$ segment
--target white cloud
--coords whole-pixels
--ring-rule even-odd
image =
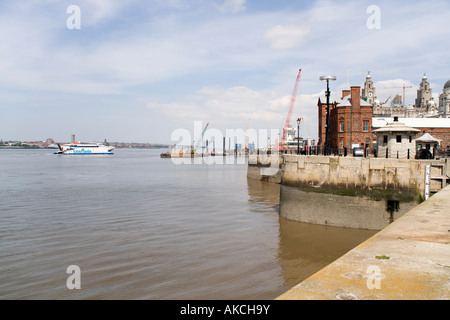
[[[124,8],[131,5],[134,1],[108,0],[82,0],[76,5],[80,6],[81,14],[82,27],[85,27],[102,23],[109,21],[119,16]]]
[[[265,39],[270,46],[276,49],[287,49],[299,46],[303,43],[306,37],[310,34],[311,30],[309,25],[303,24],[290,24],[285,26],[281,25],[278,25],[267,30],[264,36]]]
[[[417,94],[417,90],[419,87],[419,85],[408,80],[400,79],[394,79],[390,80],[377,81],[373,84],[376,90],[376,94],[379,101],[383,103],[389,98],[393,99],[397,94],[401,95],[403,98],[403,88],[405,85],[405,90],[406,104],[414,104]],[[389,100],[385,106],[390,106],[390,102],[393,100]],[[418,77],[418,78],[420,82],[420,77]]]
[[[153,101],[147,103],[147,107],[154,111],[160,112],[182,121],[186,126],[194,121],[201,120],[210,122],[212,126],[223,129],[230,128],[246,128],[248,119],[250,119],[251,128],[258,129],[280,129],[284,126],[290,106],[291,96],[287,95],[281,96],[273,92],[257,91],[244,86],[225,88],[218,86],[210,86],[199,89],[194,96],[185,97],[177,101],[166,103],[161,103]],[[303,117],[302,127],[302,132],[305,136],[314,138],[317,134],[317,102],[318,94],[301,94],[296,97],[296,101],[291,119],[291,125],[295,125],[295,120],[299,117]]]
[[[232,13],[236,13],[247,10],[246,9],[245,3],[246,5],[246,0],[225,0],[224,3],[219,6],[219,10],[223,13],[228,13],[230,12]]]
[[[118,93],[123,100],[118,103],[124,110],[141,98],[151,96],[142,117],[148,116],[155,122],[154,131],[159,133],[173,124],[172,120],[186,121],[203,119],[233,127],[245,127],[250,117],[252,126],[275,127],[284,125],[297,68],[303,68],[301,85],[293,116],[303,115],[309,135],[317,135],[317,91],[325,89],[318,76],[330,73],[339,77],[332,87],[333,92],[346,80],[348,67],[352,72],[350,85],[362,85],[368,69],[372,71],[379,99],[384,101],[391,93],[402,93],[402,89],[389,89],[381,87],[401,87],[404,83],[415,87],[407,90],[407,102],[413,103],[422,74],[426,71],[431,83],[436,82],[435,95],[442,90],[442,86],[448,79],[448,47],[449,29],[445,28],[450,11],[449,1],[412,2],[405,6],[386,1],[380,2],[382,25],[381,30],[369,30],[366,25],[368,3],[345,0],[341,3],[319,0],[305,6],[252,2],[251,6],[244,0],[175,0],[163,1],[80,0],[75,2],[81,9],[81,31],[69,31],[66,27],[66,7],[73,3],[55,0],[5,1],[0,12],[0,32],[0,70],[4,76],[0,82],[3,89],[2,105],[20,105],[13,97],[24,97],[37,103],[20,104],[23,110],[34,112],[41,96],[45,96],[51,107],[67,113],[76,108],[89,111],[79,100],[99,99],[99,105],[108,98],[115,101]],[[67,100],[67,112],[51,99],[55,96],[64,96]],[[7,116],[14,115],[19,108],[9,107]],[[10,128],[18,123],[8,123]],[[388,82],[378,80],[397,79]]]

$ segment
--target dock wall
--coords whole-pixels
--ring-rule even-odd
[[[253,155],[249,156],[247,178],[282,184],[280,190],[280,216],[292,220],[310,223],[334,226],[378,230],[382,229],[416,206],[425,199],[425,178],[426,167],[430,167],[429,195],[434,194],[446,186],[450,176],[448,163],[448,159],[434,160],[419,160],[322,156],[288,155]]]
[[[277,300],[446,300],[450,298],[450,185],[431,197],[343,256],[277,298]]]
[[[431,177],[436,178],[430,181],[430,190],[436,192],[442,188],[442,180],[447,172],[446,160],[410,160],[375,158],[368,158],[321,156],[308,156],[284,155],[281,176],[281,185],[300,188],[301,190],[306,191],[355,196],[355,195],[366,196],[374,200],[389,199],[405,201],[416,201],[425,196],[425,166],[431,166]]]
[[[273,155],[269,155],[250,155],[248,159],[247,178],[255,180],[264,181],[274,183],[281,183],[282,170],[283,156],[275,154]]]

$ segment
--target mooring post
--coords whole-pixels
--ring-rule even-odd
[[[430,165],[427,165],[425,168],[425,199],[426,201],[429,197],[430,191]]]

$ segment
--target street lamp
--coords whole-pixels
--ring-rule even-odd
[[[327,81],[327,89],[326,93],[327,99],[326,120],[326,124],[325,125],[326,129],[325,146],[324,144],[325,150],[325,155],[327,155],[329,150],[329,102],[330,94],[329,85],[329,81],[335,81],[337,77],[329,75],[327,76],[321,76],[320,79],[322,81]]]
[[[300,147],[299,149],[300,141],[300,134],[299,130],[301,119],[302,118],[299,118],[295,121],[297,121],[297,134],[298,132],[297,137],[298,141],[297,142],[297,155],[299,155],[300,151],[299,153]]]

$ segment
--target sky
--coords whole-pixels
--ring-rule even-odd
[[[175,130],[184,129],[194,134],[195,123],[209,124],[209,128],[224,132],[229,129],[281,130],[286,120],[297,75],[302,70],[291,122],[295,127],[295,119],[302,117],[301,136],[317,139],[317,100],[327,87],[319,78],[323,75],[334,75],[338,79],[330,84],[330,90],[337,95],[350,86],[362,86],[369,70],[381,102],[403,90],[395,87],[412,86],[406,90],[406,103],[413,104],[422,77],[426,72],[436,103],[444,85],[450,78],[450,4],[448,0],[414,1],[378,1],[226,0],[30,0],[15,1],[1,0],[0,8],[0,138],[4,140],[45,141],[48,137],[60,142],[69,141],[73,133],[79,141],[110,141],[172,144]]]

